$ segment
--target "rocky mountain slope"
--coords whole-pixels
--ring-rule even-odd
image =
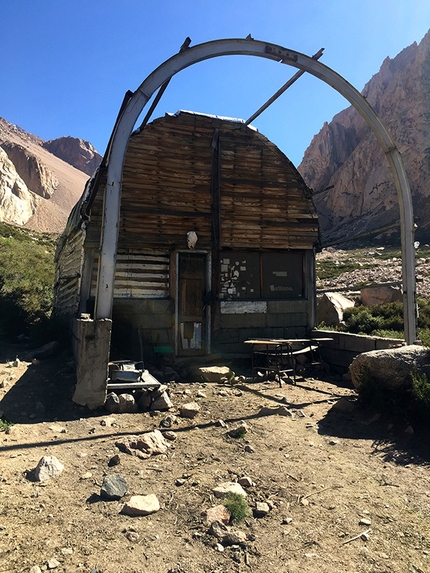
[[[330,123],[325,123],[321,130],[313,139],[299,167],[300,172],[309,186],[316,192],[329,187],[334,187],[314,197],[320,217],[323,244],[369,232],[399,221],[399,211],[396,191],[388,163],[380,146],[370,129],[353,107],[349,107],[335,116]],[[365,86],[362,93],[380,116],[389,130],[402,156],[411,187],[418,228],[416,238],[427,243],[430,239],[430,135],[430,31],[419,44],[415,43],[405,49],[392,59],[386,58],[379,71]],[[399,235],[399,229],[393,229],[391,233],[392,239]]]
[[[88,177],[96,168],[101,157],[88,142],[69,137],[47,142],[0,118],[0,220],[39,231],[50,232],[61,232],[71,210],[81,195]]]

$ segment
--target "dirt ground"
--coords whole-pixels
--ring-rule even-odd
[[[169,390],[176,414],[180,405],[195,400],[202,408],[194,420],[178,417],[172,428],[176,436],[166,454],[143,460],[121,452],[118,466],[110,467],[108,462],[118,451],[116,440],[160,428],[166,413],[110,414],[104,411],[92,412],[72,404],[73,366],[64,355],[35,365],[24,362],[12,367],[16,349],[10,349],[0,364],[0,408],[5,418],[16,423],[8,432],[0,432],[0,572],[29,572],[32,566],[63,572],[141,573],[326,572],[371,572],[422,573],[430,571],[430,449],[425,445],[428,437],[359,407],[353,390],[331,379],[304,378],[281,387],[274,381],[227,383],[170,383]],[[246,490],[250,516],[230,527],[246,534],[244,543],[223,548],[211,534],[201,512],[219,503],[212,491],[220,483],[233,481],[248,475],[254,484]],[[155,493],[162,509],[146,517],[130,517],[119,512],[132,495],[143,495]],[[45,482],[31,482],[31,471],[43,455],[55,455],[65,467],[63,473]],[[119,501],[103,501],[99,495],[104,476],[119,472],[128,483],[128,494]],[[249,430],[242,438],[231,438],[227,432],[244,420]],[[271,511],[263,518],[252,514],[257,502],[267,502]]]

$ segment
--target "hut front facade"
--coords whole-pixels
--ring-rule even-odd
[[[315,249],[318,245],[318,223],[310,191],[291,162],[273,143],[243,121],[178,111],[155,120],[130,137],[124,161],[112,320],[111,355],[115,358],[145,358],[155,347],[168,346],[179,356],[245,352],[244,340],[257,337],[304,337],[315,324]],[[98,253],[100,248],[105,184],[102,173],[70,218],[68,228],[58,249],[55,312],[71,319],[85,313],[92,314],[97,281]]]

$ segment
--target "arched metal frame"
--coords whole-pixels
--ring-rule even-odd
[[[295,67],[311,74],[331,86],[350,102],[369,125],[376,136],[386,156],[393,174],[399,200],[401,224],[403,296],[405,321],[404,336],[408,344],[414,344],[416,337],[415,266],[413,209],[410,189],[399,151],[384,125],[366,99],[350,84],[341,76],[331,69],[318,61],[298,52],[270,43],[249,39],[226,39],[212,41],[194,46],[178,53],[164,62],[148,76],[130,98],[118,121],[112,139],[108,161],[107,182],[104,205],[104,214],[96,296],[95,319],[111,318],[112,309],[121,194],[122,171],[128,141],[137,120],[148,101],[161,85],[182,70],[198,62],[221,56],[234,55],[244,55],[262,57]]]

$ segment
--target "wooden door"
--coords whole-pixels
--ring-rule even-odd
[[[178,322],[177,326],[178,332],[178,351],[179,355],[200,355],[205,353],[207,337],[206,332],[206,311],[204,306],[203,297],[206,291],[206,253],[199,253],[188,252],[184,253],[179,253],[178,266]]]

